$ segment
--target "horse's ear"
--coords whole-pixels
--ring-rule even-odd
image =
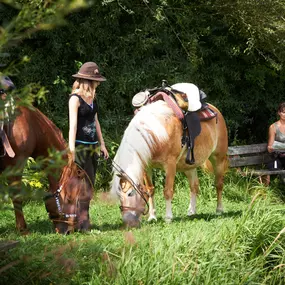
[[[117,174],[116,174],[120,179],[122,181],[128,181],[128,180],[125,174],[119,173]]]
[[[121,185],[125,184],[128,180],[127,180],[125,175],[120,173],[117,174],[117,175],[120,179],[120,183]]]

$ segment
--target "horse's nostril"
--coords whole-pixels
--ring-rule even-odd
[[[136,214],[130,212],[126,212],[123,216],[123,220],[124,224],[128,227],[138,227],[140,224],[139,216]]]
[[[62,222],[62,223],[59,222],[55,224],[55,232],[59,234],[66,234],[69,230],[70,232],[70,229],[67,224]]]
[[[136,220],[132,220],[134,221],[129,221],[125,222],[126,227],[135,228],[139,227],[140,225],[140,221]]]

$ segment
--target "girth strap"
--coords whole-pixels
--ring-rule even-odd
[[[2,141],[4,148],[4,149],[7,153],[9,157],[13,158],[15,155],[15,154],[11,146],[7,136],[4,130],[2,130],[4,129],[0,130],[0,137]]]
[[[185,162],[191,165],[195,163],[194,152],[194,143],[195,139],[201,132],[201,127],[199,115],[195,112],[187,112],[185,115],[183,122],[183,130],[182,145],[186,144],[187,148],[187,153]]]

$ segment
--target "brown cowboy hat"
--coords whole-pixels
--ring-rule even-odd
[[[94,62],[87,62],[82,65],[77,74],[71,75],[76,78],[80,78],[89,80],[100,81],[106,81],[106,78],[102,76],[99,72],[99,70],[98,65]]]

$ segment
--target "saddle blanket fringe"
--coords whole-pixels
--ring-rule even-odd
[[[199,116],[201,121],[204,121],[209,120],[217,116],[217,113],[213,111],[213,110],[208,107],[206,107],[206,108],[200,111],[199,112]]]

